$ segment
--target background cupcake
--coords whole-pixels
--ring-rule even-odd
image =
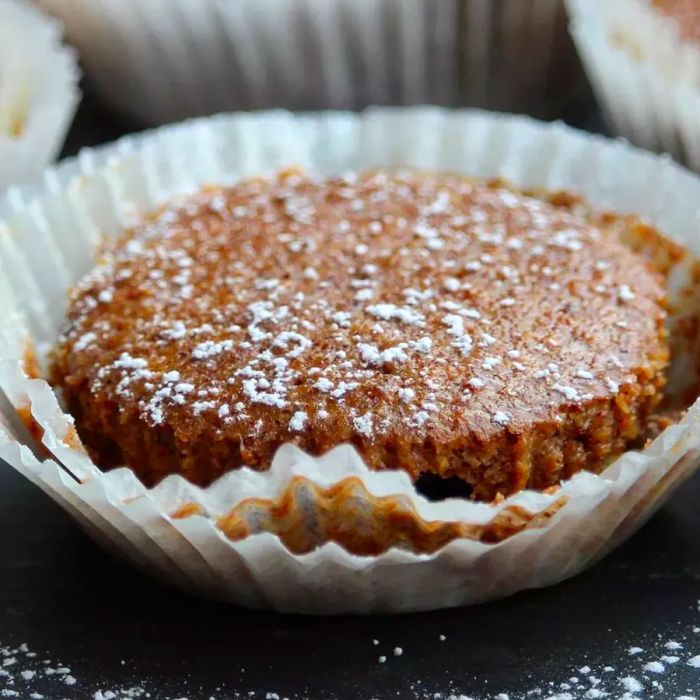
[[[700,167],[700,3],[696,0],[566,0],[571,18],[572,33],[589,76],[610,125],[616,132],[645,147],[668,152],[696,169]]]
[[[298,110],[321,109],[356,109],[375,104],[466,104],[493,109],[538,112],[572,98],[581,86],[577,59],[566,30],[566,18],[561,0],[439,0],[267,0],[151,0],[38,0],[66,23],[70,40],[78,47],[88,76],[106,101],[143,123],[155,124],[195,115],[225,111],[283,107]]]
[[[10,184],[36,176],[58,154],[79,99],[77,62],[74,52],[61,44],[61,26],[21,0],[0,0],[0,191]]]

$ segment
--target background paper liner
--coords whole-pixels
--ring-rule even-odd
[[[59,153],[79,100],[77,58],[74,51],[61,44],[62,28],[58,22],[44,15],[23,0],[0,0],[0,193],[9,185],[28,180],[41,174],[46,165]]]
[[[656,12],[641,0],[565,0],[571,20],[571,31],[586,70],[611,127],[619,134],[644,147],[667,152],[700,171],[700,47],[681,41],[674,21]]]
[[[108,102],[142,122],[154,124],[226,110],[245,110],[281,107],[297,110],[322,109],[354,109],[377,104],[415,104],[472,105],[494,109],[531,111],[539,109],[548,101],[570,99],[585,82],[568,33],[562,0],[195,0],[39,0],[40,4],[65,22],[70,39],[79,49],[88,76]]]
[[[664,158],[559,126],[490,113],[417,108],[296,116],[283,112],[220,116],[166,128],[91,151],[48,172],[40,186],[11,190],[0,205],[0,456],[68,510],[94,538],[149,571],[182,588],[248,605],[314,613],[407,611],[473,603],[548,584],[576,574],[629,536],[697,466],[700,459],[700,405],[692,407],[682,422],[667,429],[643,452],[628,452],[599,476],[581,472],[551,493],[521,492],[496,505],[454,499],[434,504],[418,495],[405,472],[370,472],[351,446],[343,446],[316,460],[288,444],[279,450],[269,471],[237,470],[203,490],[174,475],[147,490],[127,468],[101,474],[83,451],[71,421],[40,374],[46,352],[54,342],[64,314],[67,287],[90,269],[101,235],[114,236],[139,213],[208,184],[222,184],[296,165],[318,174],[354,169],[400,166],[453,170],[480,177],[503,176],[520,187],[566,188],[581,192],[594,206],[642,214],[696,254],[700,253],[700,179]],[[330,522],[323,500],[330,493],[337,495],[348,526],[376,543],[377,556],[355,556],[328,539]],[[678,351],[673,391],[679,393],[697,378],[696,338]],[[673,289],[685,287],[694,270],[687,259],[672,270]],[[679,317],[693,316],[700,308],[695,295],[676,299]],[[399,531],[381,524],[387,514],[404,525]],[[285,503],[285,518],[275,516],[274,502]]]

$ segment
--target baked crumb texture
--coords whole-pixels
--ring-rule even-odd
[[[228,189],[209,189],[158,212],[105,250],[98,266],[71,291],[66,325],[53,356],[52,381],[61,390],[84,443],[103,469],[127,463],[148,486],[174,472],[201,486],[240,466],[266,470],[278,446],[290,442],[317,456],[344,442],[353,443],[371,469],[403,469],[415,480],[427,473],[464,480],[476,499],[489,500],[526,488],[545,489],[583,469],[598,472],[641,436],[647,419],[659,402],[668,360],[664,277],[621,241],[643,226],[636,218],[593,214],[573,195],[518,192],[502,183],[475,182],[455,175],[402,172],[377,172],[318,180],[288,171],[271,180],[250,180]]]

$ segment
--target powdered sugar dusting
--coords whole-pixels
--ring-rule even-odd
[[[168,426],[195,435],[212,426],[218,438],[245,444],[270,433],[304,444],[305,437],[330,421],[339,440],[377,441],[409,426],[420,441],[433,430],[477,431],[483,436],[522,429],[534,420],[556,420],[561,407],[614,393],[635,379],[634,369],[646,362],[648,343],[664,313],[658,302],[662,292],[643,266],[606,231],[590,224],[577,208],[513,192],[504,186],[476,183],[454,176],[433,176],[399,172],[334,177],[324,181],[290,172],[270,181],[259,179],[228,189],[209,189],[155,214],[105,253],[103,261],[72,291],[70,315],[61,344],[81,362],[71,364],[72,381],[82,382],[149,426]]]

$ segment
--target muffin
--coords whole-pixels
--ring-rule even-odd
[[[613,3],[602,0],[566,0],[571,18],[571,30],[587,72],[611,126],[616,132],[645,147],[668,152],[696,169],[700,168],[700,129],[697,124],[700,101],[700,3],[695,0],[621,0]]]
[[[567,28],[562,0],[528,0],[485,2],[481,0],[325,0],[321,3],[305,0],[148,0],[38,0],[41,6],[65,22],[71,42],[78,48],[89,79],[106,102],[141,123],[156,124],[223,111],[281,108],[296,110],[323,109],[358,109],[377,104],[406,105],[416,104],[469,105],[492,109],[556,115],[579,96],[584,80]]]
[[[59,23],[43,14],[29,4],[15,0],[0,0],[0,192],[9,185],[23,182],[37,176],[59,152],[79,100],[77,59],[74,52],[61,44],[62,28]]]
[[[99,466],[128,464],[148,486],[173,473],[204,487],[233,468],[267,469],[280,445],[290,442],[315,456],[338,445],[351,442],[371,469],[402,469],[415,481],[429,475],[465,481],[475,498],[488,501],[527,488],[546,489],[584,468],[597,473],[643,434],[645,422],[660,401],[668,359],[664,280],[643,258],[620,243],[620,220],[605,221],[568,194],[534,195],[454,175],[380,171],[318,180],[292,171],[271,180],[254,179],[230,188],[206,190],[157,213],[106,250],[100,264],[72,290],[65,329],[55,354],[52,379],[62,392],[81,437]]]
[[[0,457],[48,493],[99,542],[174,586],[246,606],[322,614],[414,611],[479,602],[572,577],[629,537],[698,466],[700,451],[700,276],[697,220],[700,180],[668,160],[565,128],[503,115],[420,108],[298,115],[281,112],[219,116],[132,137],[57,168],[26,202],[16,197],[0,242]]]

